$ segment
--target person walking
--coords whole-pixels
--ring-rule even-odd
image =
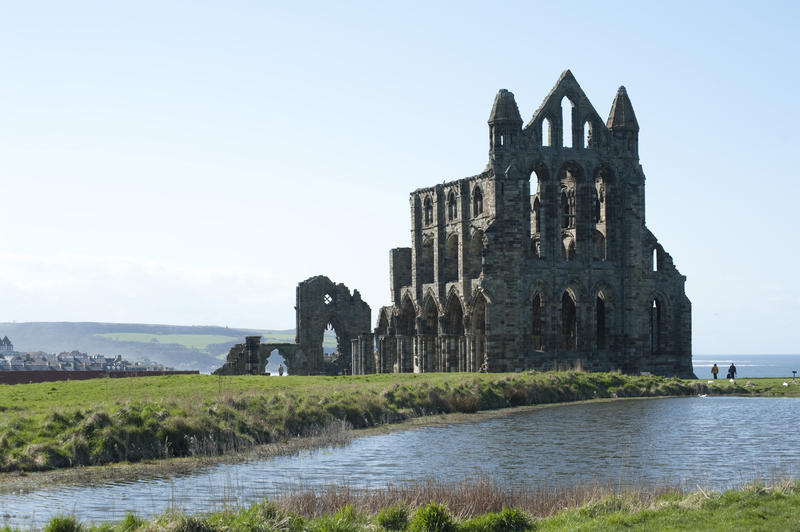
[[[712,366],[711,370],[712,376],[713,374],[713,379],[717,379],[719,369],[716,363]]]
[[[733,362],[730,366],[728,372],[728,374],[730,379],[735,379],[736,374],[737,370]]]

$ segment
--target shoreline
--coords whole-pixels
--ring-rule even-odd
[[[0,474],[0,491],[28,490],[47,485],[61,485],[179,475],[225,463],[237,463],[345,444],[355,438],[429,426],[475,422],[555,406],[638,398],[738,395],[752,397],[800,396],[800,382],[784,387],[785,379],[753,379],[742,382],[667,379],[660,377],[629,377],[618,374],[554,373],[508,374],[406,374],[339,378],[294,377],[275,381],[244,377],[226,380],[197,376],[138,379],[136,389],[122,379],[114,383],[102,381],[93,384],[108,396],[109,383],[121,387],[110,395],[123,396],[119,400],[100,402],[85,411],[79,409],[92,401],[92,390],[77,389],[74,402],[57,410],[49,396],[59,390],[35,384],[11,387],[11,392],[26,394],[26,406],[4,406],[0,388],[0,410],[6,413],[5,427],[0,424],[0,454],[39,452],[42,446],[12,433],[20,423],[42,427],[35,417],[36,410],[43,411],[44,427],[80,416],[81,422],[64,425],[50,436],[55,444],[66,439],[91,437],[105,446],[104,438],[127,438],[136,430],[152,433],[174,420],[188,427],[183,433],[199,442],[196,451],[165,457],[157,455],[66,467],[12,468]],[[248,431],[262,431],[271,442],[222,447],[213,444],[204,447],[203,433],[193,427],[218,420],[228,426],[246,421]],[[141,383],[161,386],[144,397],[135,397]],[[198,387],[204,385],[215,393],[204,396]],[[193,394],[187,398],[170,397],[180,392]],[[37,404],[36,390],[47,394]],[[16,438],[17,452],[8,444]]]
[[[684,395],[665,395],[659,396],[603,398],[510,407],[467,413],[459,412],[422,416],[365,428],[354,429],[345,427],[339,427],[319,435],[290,438],[277,442],[259,445],[244,451],[211,456],[177,457],[98,465],[29,472],[16,471],[0,473],[0,493],[24,493],[41,489],[75,486],[104,482],[128,482],[154,478],[165,478],[193,473],[204,469],[292,455],[346,445],[355,439],[422,428],[471,423],[523,414],[547,408],[572,406],[610,402],[697,397]],[[756,397],[773,398],[774,396],[746,394],[718,394],[709,397]]]

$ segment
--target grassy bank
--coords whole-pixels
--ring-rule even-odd
[[[782,386],[782,381],[765,379],[760,384],[722,381],[710,385],[705,381],[687,381],[650,376],[630,377],[614,373],[557,372],[508,374],[401,374],[348,377],[301,377],[269,378],[258,376],[224,377],[200,375],[185,375],[0,386],[0,471],[29,471],[183,456],[213,456],[247,449],[256,445],[323,433],[330,425],[364,428],[437,413],[471,413],[481,410],[602,398],[734,393],[739,394],[796,394],[800,385]]]
[[[689,493],[666,489],[621,492],[597,487],[583,487],[537,492],[507,491],[485,480],[456,486],[434,485],[410,486],[355,494],[346,488],[333,488],[321,494],[303,493],[289,495],[273,502],[263,501],[244,509],[223,511],[201,516],[189,516],[171,512],[146,522],[130,515],[117,524],[85,525],[68,515],[51,519],[44,530],[56,532],[95,531],[289,531],[350,532],[387,530],[421,532],[477,532],[658,530],[663,531],[749,531],[798,530],[800,523],[796,510],[800,505],[800,484],[788,481],[772,485],[752,484],[741,489],[717,493],[700,490]]]

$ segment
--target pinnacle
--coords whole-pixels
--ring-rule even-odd
[[[500,122],[502,121],[522,124],[522,120],[513,93],[505,89],[501,89],[496,96],[489,118],[489,123]]]
[[[618,90],[615,98],[606,124],[609,129],[625,129],[639,132],[639,128],[633,108],[624,86],[620,86]]]

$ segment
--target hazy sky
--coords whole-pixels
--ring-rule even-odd
[[[104,321],[293,328],[295,283],[319,273],[358,289],[374,311],[389,302],[388,249],[410,244],[409,191],[481,172],[487,162],[489,110],[498,89],[512,90],[527,122],[564,69],[570,68],[601,116],[606,118],[618,86],[626,85],[640,125],[640,154],[647,178],[647,222],[685,276],[692,304],[694,353],[800,353],[799,223],[800,175],[795,157],[800,149],[800,47],[798,2],[669,2],[508,2],[399,3],[199,2],[0,2],[0,245],[0,321]]]

